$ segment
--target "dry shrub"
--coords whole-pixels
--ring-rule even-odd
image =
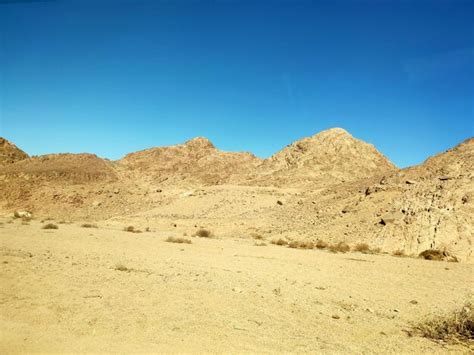
[[[328,247],[328,243],[325,242],[321,240],[318,240],[316,244],[316,248],[320,249],[324,249]]]
[[[381,252],[381,248],[372,248],[366,243],[358,243],[355,247],[354,245],[353,251],[360,252],[366,254],[377,254]]]
[[[417,333],[424,337],[436,340],[440,340],[452,343],[472,343],[474,339],[474,306],[472,302],[467,302],[460,310],[456,310],[449,314],[439,315],[423,321],[414,327]]]
[[[313,249],[314,247],[314,243],[310,241],[301,241],[299,244],[299,248],[304,249]]]
[[[171,236],[166,239],[166,242],[177,243],[183,244],[183,243],[187,244],[191,244],[193,242],[190,240],[185,238],[177,237],[173,237]]]
[[[347,243],[343,242],[338,242],[340,243],[330,245],[329,248],[330,251],[334,253],[340,252],[345,253],[350,251],[350,247]]]
[[[399,250],[395,250],[392,254],[394,256],[400,257],[404,257],[407,256],[404,250],[398,249]]]
[[[134,229],[136,228],[133,226],[128,226],[124,228],[124,231],[134,233],[142,233],[142,231],[138,229]]]
[[[419,257],[428,260],[443,261],[454,262],[458,262],[458,258],[452,255],[447,251],[445,250],[431,249],[429,249],[424,251],[419,254]]]
[[[299,246],[299,242],[297,241],[291,241],[288,243],[288,247],[291,248],[298,248]]]
[[[277,239],[275,239],[271,241],[271,244],[273,244],[281,246],[288,245],[288,242],[285,240],[281,238]]]
[[[253,239],[258,240],[264,240],[264,237],[261,235],[257,233],[251,233],[250,235]]]
[[[254,246],[265,246],[268,245],[264,242],[256,242],[255,241]]]
[[[199,229],[199,230],[195,232],[193,236],[195,237],[206,238],[212,238],[213,235],[212,234],[209,230],[203,229]]]
[[[124,265],[120,263],[119,263],[115,265],[114,269],[118,271],[130,272],[134,269],[129,268]]]
[[[45,225],[41,228],[44,229],[58,229],[58,226],[52,223],[49,223]]]
[[[370,252],[370,248],[368,244],[366,243],[359,243],[355,245],[353,249],[354,251],[364,253],[368,253]]]
[[[95,224],[85,223],[80,226],[83,228],[97,228],[99,227]]]

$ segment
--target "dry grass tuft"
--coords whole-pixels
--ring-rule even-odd
[[[392,254],[394,256],[401,257],[405,257],[407,256],[404,250],[400,249],[393,251]]]
[[[195,237],[206,238],[212,238],[213,236],[212,232],[208,231],[210,230],[203,229],[199,229],[199,230],[195,232],[193,236]]]
[[[288,242],[285,240],[281,238],[277,239],[275,239],[271,241],[271,244],[280,245],[278,246],[283,246],[288,245]]]
[[[253,239],[258,240],[264,240],[264,237],[261,235],[257,233],[251,233],[250,235]]]
[[[134,270],[130,268],[129,268],[124,265],[120,263],[119,263],[115,265],[114,270],[126,272],[130,272]]]
[[[298,248],[299,246],[299,242],[297,241],[293,241],[295,240],[291,241],[288,243],[288,247],[291,248]]]
[[[338,242],[340,243],[330,245],[329,248],[330,251],[334,253],[340,252],[343,253],[349,252],[351,248],[350,247],[347,243],[343,242]]]
[[[187,244],[191,244],[192,242],[191,240],[184,238],[178,237],[174,237],[170,236],[165,240],[166,242],[177,243],[183,244],[183,243]]]
[[[368,253],[370,252],[370,248],[368,244],[366,243],[358,243],[353,247],[353,251],[364,253]]]
[[[128,226],[124,228],[124,231],[134,233],[142,233],[142,231],[138,229],[134,229],[136,228],[133,226]]]
[[[85,223],[80,226],[83,228],[97,228],[99,227],[95,224]]]
[[[326,249],[328,247],[328,243],[325,242],[321,240],[318,240],[315,246],[317,247],[315,248],[322,249]]]
[[[310,241],[291,241],[288,245],[288,247],[292,248],[305,249],[313,249],[314,247],[314,243]]]
[[[45,225],[41,228],[44,229],[58,229],[58,226],[52,223],[49,223]]]
[[[355,247],[354,245],[353,251],[360,252],[364,254],[377,254],[381,252],[381,249],[379,248],[372,248],[366,243],[358,243]]]
[[[414,327],[415,331],[422,336],[428,338],[436,340],[440,340],[452,343],[469,343],[473,344],[474,338],[474,306],[472,302],[467,302],[460,310],[456,310],[449,314],[439,315],[429,319],[425,320]]]
[[[254,246],[265,246],[268,245],[264,242],[256,242],[255,241]]]

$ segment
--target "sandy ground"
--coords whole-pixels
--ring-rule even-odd
[[[192,244],[177,244],[164,242],[173,232],[155,231],[137,234],[122,231],[123,225],[100,223],[98,229],[81,228],[79,223],[59,225],[59,230],[42,230],[40,221],[34,220],[27,225],[4,218],[0,227],[0,352],[4,354],[23,352],[276,352],[352,352],[365,353],[398,352],[427,353],[453,351],[467,353],[473,350],[459,345],[445,345],[407,334],[411,324],[432,313],[451,310],[463,304],[473,293],[473,264],[436,262],[385,255],[366,255],[358,253],[337,254],[316,250],[297,250],[273,245],[255,246],[252,239],[228,238],[214,239],[192,238]],[[127,267],[128,271],[115,270],[117,263]]]

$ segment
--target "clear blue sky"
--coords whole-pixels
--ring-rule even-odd
[[[114,160],[129,152],[155,146],[175,144],[196,136],[206,136],[221,150],[250,151],[261,157],[267,157],[293,141],[331,127],[343,127],[355,136],[372,143],[400,167],[421,163],[427,156],[446,150],[474,134],[474,1],[423,0],[271,1],[100,0],[26,1],[0,0],[0,134],[33,155],[55,152],[91,152]]]

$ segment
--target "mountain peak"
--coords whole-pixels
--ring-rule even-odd
[[[215,147],[210,140],[204,137],[199,137],[201,136],[197,137],[196,137],[185,142],[185,145],[189,147],[201,148],[206,149],[211,149],[215,148]]]

